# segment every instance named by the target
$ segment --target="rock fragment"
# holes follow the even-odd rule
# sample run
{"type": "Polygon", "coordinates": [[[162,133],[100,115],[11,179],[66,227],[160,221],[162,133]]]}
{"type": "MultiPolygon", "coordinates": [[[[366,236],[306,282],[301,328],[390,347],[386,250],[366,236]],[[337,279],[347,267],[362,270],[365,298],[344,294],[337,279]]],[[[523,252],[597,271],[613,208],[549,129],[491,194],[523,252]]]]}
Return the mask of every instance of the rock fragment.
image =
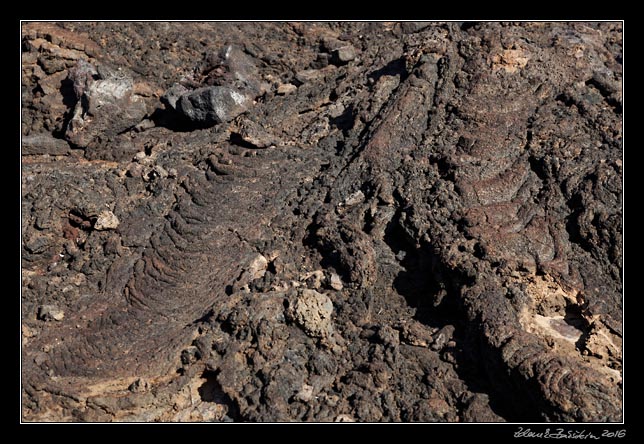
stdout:
{"type": "Polygon", "coordinates": [[[296,91],[297,87],[294,85],[290,83],[285,83],[287,84],[280,84],[277,89],[277,94],[280,95],[287,95],[292,93],[296,91]]]}
{"type": "Polygon", "coordinates": [[[210,125],[230,121],[247,110],[253,102],[252,97],[230,87],[225,86],[202,87],[181,96],[177,103],[177,110],[190,120],[199,124],[210,125]]]}
{"type": "Polygon", "coordinates": [[[433,335],[433,341],[430,347],[433,351],[438,351],[444,348],[451,339],[452,339],[455,328],[453,325],[447,325],[443,327],[433,335]]]}
{"type": "Polygon", "coordinates": [[[334,422],[356,422],[354,417],[351,416],[346,414],[340,414],[342,415],[338,415],[334,420],[334,422]]]}
{"type": "Polygon", "coordinates": [[[414,346],[423,347],[428,347],[433,341],[431,331],[427,326],[415,321],[410,323],[406,323],[400,327],[401,336],[400,336],[403,343],[414,346]]]}
{"type": "Polygon", "coordinates": [[[356,50],[352,45],[346,45],[334,50],[331,54],[331,62],[337,65],[345,64],[355,59],[357,55],[356,50]]]}
{"type": "Polygon", "coordinates": [[[202,82],[208,85],[191,91],[179,84],[173,85],[164,95],[162,100],[167,107],[175,109],[189,120],[197,125],[209,126],[224,122],[228,122],[248,110],[253,103],[255,98],[262,93],[262,85],[258,71],[252,58],[246,54],[238,46],[228,45],[219,53],[206,55],[205,68],[208,72],[202,82]]]}
{"type": "Polygon", "coordinates": [[[316,289],[320,289],[321,285],[324,278],[324,273],[320,270],[315,270],[315,271],[308,273],[304,276],[304,280],[309,288],[316,289]]]}
{"type": "Polygon", "coordinates": [[[294,399],[294,400],[299,401],[306,403],[312,400],[313,398],[313,386],[307,384],[303,384],[301,389],[295,394],[294,399]]]}
{"type": "Polygon", "coordinates": [[[249,279],[252,280],[257,279],[263,277],[266,271],[268,265],[268,261],[266,257],[261,254],[256,254],[250,262],[246,269],[246,273],[248,273],[249,279]]]}
{"type": "Polygon", "coordinates": [[[346,197],[346,199],[342,202],[342,206],[349,207],[360,203],[364,201],[365,197],[364,193],[360,190],[359,190],[355,192],[346,197]]]}
{"type": "Polygon", "coordinates": [[[265,130],[263,126],[249,119],[242,119],[230,139],[238,138],[251,145],[257,148],[266,148],[284,143],[281,139],[268,131],[265,130]]]}
{"type": "Polygon", "coordinates": [[[333,272],[331,272],[328,277],[328,283],[331,289],[338,291],[339,291],[343,289],[343,285],[342,281],[340,277],[337,273],[333,272]]]}
{"type": "Polygon", "coordinates": [[[330,299],[325,295],[310,289],[304,289],[299,293],[298,297],[294,302],[289,314],[296,323],[310,336],[320,338],[326,338],[332,333],[333,329],[331,318],[333,310],[333,305],[330,299]]]}
{"type": "Polygon", "coordinates": [[[21,329],[22,335],[22,344],[25,345],[28,343],[30,339],[34,337],[38,334],[35,330],[24,324],[23,324],[21,329]]]}
{"type": "MultiPolygon", "coordinates": [[[[78,65],[70,71],[69,78],[74,84],[74,91],[78,99],[74,109],[73,114],[65,133],[66,139],[75,145],[82,147],[100,145],[100,141],[110,139],[138,124],[148,112],[144,100],[134,93],[134,84],[131,78],[120,73],[108,77],[95,80],[98,75],[87,62],[79,61],[78,65]]],[[[103,70],[105,77],[107,72],[114,72],[103,70]]]]}
{"type": "Polygon", "coordinates": [[[64,155],[68,153],[70,148],[69,144],[66,141],[52,137],[50,133],[39,133],[37,134],[31,134],[27,136],[23,136],[21,145],[22,151],[22,155],[40,155],[44,154],[55,155],[64,155]]]}
{"type": "Polygon", "coordinates": [[[43,305],[39,307],[38,314],[38,319],[45,321],[62,321],[64,318],[64,311],[60,309],[54,305],[43,305]]]}
{"type": "Polygon", "coordinates": [[[190,90],[184,86],[180,84],[176,83],[172,87],[168,89],[160,99],[162,103],[171,109],[176,110],[178,101],[181,97],[183,95],[189,92],[190,90]]]}
{"type": "Polygon", "coordinates": [[[72,81],[73,89],[77,99],[80,99],[98,77],[98,71],[94,66],[85,60],[80,59],[75,67],[70,70],[67,78],[72,81]]]}
{"type": "Polygon", "coordinates": [[[115,229],[119,226],[119,220],[115,214],[108,210],[105,210],[99,214],[97,219],[94,225],[94,229],[100,231],[110,230],[115,229]]]}

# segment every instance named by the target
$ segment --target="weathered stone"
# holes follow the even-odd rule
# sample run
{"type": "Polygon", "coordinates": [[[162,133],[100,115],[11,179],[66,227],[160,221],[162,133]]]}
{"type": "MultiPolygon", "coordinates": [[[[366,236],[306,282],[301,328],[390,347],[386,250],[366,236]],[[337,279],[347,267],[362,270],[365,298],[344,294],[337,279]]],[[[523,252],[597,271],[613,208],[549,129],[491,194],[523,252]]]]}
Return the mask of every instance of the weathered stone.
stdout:
{"type": "Polygon", "coordinates": [[[261,254],[256,254],[250,262],[246,268],[245,272],[248,273],[248,279],[252,280],[260,278],[265,274],[268,263],[266,257],[261,254]]]}
{"type": "Polygon", "coordinates": [[[334,290],[339,291],[343,289],[343,285],[342,281],[340,277],[337,273],[333,272],[331,272],[328,276],[328,280],[330,288],[334,290]]]}
{"type": "Polygon", "coordinates": [[[332,53],[332,62],[336,64],[345,64],[355,59],[357,55],[356,50],[352,45],[346,45],[334,50],[332,53]]]}
{"type": "Polygon", "coordinates": [[[305,289],[300,291],[297,297],[293,302],[293,306],[291,314],[296,323],[302,327],[306,333],[313,337],[326,338],[332,333],[333,327],[331,317],[333,310],[333,305],[330,299],[325,295],[310,289],[305,289]]]}
{"type": "Polygon", "coordinates": [[[101,141],[107,138],[113,137],[137,125],[147,113],[146,105],[142,98],[133,93],[133,80],[126,76],[104,78],[100,80],[93,80],[93,71],[83,64],[77,68],[73,77],[75,93],[81,95],[75,107],[65,134],[68,141],[80,147],[101,146],[101,141]]]}
{"type": "Polygon", "coordinates": [[[69,70],[68,78],[72,81],[73,89],[77,99],[80,99],[98,77],[98,71],[94,66],[85,60],[80,59],[75,67],[69,70]]]}
{"type": "Polygon", "coordinates": [[[260,91],[260,78],[258,70],[252,57],[247,54],[239,47],[235,45],[226,45],[221,52],[224,66],[228,69],[229,76],[227,83],[252,96],[258,95],[260,91]]]}
{"type": "Polygon", "coordinates": [[[267,148],[276,145],[281,144],[283,141],[272,133],[268,131],[261,125],[249,119],[242,118],[238,125],[236,125],[234,135],[239,137],[242,140],[256,148],[267,148]]]}
{"type": "Polygon", "coordinates": [[[251,106],[253,101],[252,97],[244,94],[233,88],[225,86],[208,87],[200,88],[181,96],[177,103],[177,110],[190,120],[198,124],[210,125],[229,121],[246,111],[251,106]]]}
{"type": "Polygon", "coordinates": [[[280,84],[277,89],[277,94],[281,95],[285,95],[290,94],[296,91],[297,87],[292,84],[289,83],[285,84],[280,84]]]}
{"type": "Polygon", "coordinates": [[[313,398],[313,390],[314,390],[313,386],[307,384],[303,384],[301,389],[297,392],[294,398],[296,401],[300,401],[306,403],[310,402],[313,398]]]}
{"type": "Polygon", "coordinates": [[[434,350],[438,351],[443,349],[446,345],[452,338],[455,329],[453,325],[446,325],[437,332],[432,337],[433,341],[430,347],[434,350]]]}
{"type": "Polygon", "coordinates": [[[106,210],[99,214],[96,220],[94,225],[94,229],[99,231],[110,230],[116,229],[118,227],[120,222],[117,216],[113,212],[106,210]]]}
{"type": "Polygon", "coordinates": [[[40,155],[44,154],[55,155],[63,155],[68,154],[70,147],[68,143],[64,140],[52,137],[50,133],[40,133],[38,134],[31,134],[28,136],[23,136],[21,140],[21,147],[22,155],[40,155]]]}
{"type": "Polygon", "coordinates": [[[65,316],[64,311],[60,309],[54,305],[43,305],[39,307],[38,314],[38,319],[45,321],[62,321],[65,316]]]}
{"type": "Polygon", "coordinates": [[[168,107],[174,110],[177,108],[177,103],[181,96],[189,92],[190,90],[184,86],[180,84],[175,84],[167,90],[161,98],[161,101],[168,107]]]}

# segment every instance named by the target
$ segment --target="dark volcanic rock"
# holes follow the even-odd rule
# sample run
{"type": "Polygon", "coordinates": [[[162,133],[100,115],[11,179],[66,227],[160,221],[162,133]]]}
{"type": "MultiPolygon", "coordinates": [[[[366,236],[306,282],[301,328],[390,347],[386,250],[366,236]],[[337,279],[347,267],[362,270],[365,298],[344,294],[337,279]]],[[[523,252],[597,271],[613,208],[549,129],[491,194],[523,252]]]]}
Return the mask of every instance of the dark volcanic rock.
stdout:
{"type": "Polygon", "coordinates": [[[232,88],[224,86],[211,86],[197,89],[191,92],[182,95],[177,102],[177,110],[190,120],[199,124],[213,124],[230,121],[235,117],[247,110],[252,103],[252,98],[232,88]]]}
{"type": "Polygon", "coordinates": [[[40,134],[32,134],[22,137],[22,155],[40,155],[44,154],[55,155],[64,155],[69,152],[70,148],[69,144],[64,140],[55,138],[49,133],[44,133],[40,134]]]}
{"type": "Polygon", "coordinates": [[[175,84],[162,96],[162,101],[169,107],[178,111],[190,121],[199,126],[207,126],[229,121],[248,110],[261,91],[259,74],[253,60],[238,47],[233,45],[227,45],[218,53],[207,55],[202,73],[205,77],[202,82],[216,86],[201,87],[192,91],[187,90],[183,85],[175,84]]]}
{"type": "Polygon", "coordinates": [[[26,421],[514,421],[620,421],[622,417],[622,33],[621,23],[506,23],[358,22],[326,23],[32,22],[22,26],[22,408],[26,421]]]}

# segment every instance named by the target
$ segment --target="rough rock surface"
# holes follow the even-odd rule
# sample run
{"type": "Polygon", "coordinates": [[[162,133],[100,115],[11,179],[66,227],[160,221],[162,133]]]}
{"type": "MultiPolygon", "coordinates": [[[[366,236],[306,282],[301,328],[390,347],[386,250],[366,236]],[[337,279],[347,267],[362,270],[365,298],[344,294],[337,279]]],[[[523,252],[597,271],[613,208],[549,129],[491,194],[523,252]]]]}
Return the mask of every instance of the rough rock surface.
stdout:
{"type": "Polygon", "coordinates": [[[70,70],[67,80],[72,82],[76,99],[76,103],[64,137],[74,145],[84,148],[95,147],[109,149],[106,145],[116,136],[133,127],[143,119],[147,112],[145,103],[142,98],[134,94],[134,85],[131,77],[112,71],[106,71],[103,66],[100,72],[83,59],[79,59],[78,65],[70,70]]]}
{"type": "Polygon", "coordinates": [[[24,421],[619,421],[622,417],[622,31],[620,23],[391,23],[66,22],[22,24],[22,374],[24,421]]]}

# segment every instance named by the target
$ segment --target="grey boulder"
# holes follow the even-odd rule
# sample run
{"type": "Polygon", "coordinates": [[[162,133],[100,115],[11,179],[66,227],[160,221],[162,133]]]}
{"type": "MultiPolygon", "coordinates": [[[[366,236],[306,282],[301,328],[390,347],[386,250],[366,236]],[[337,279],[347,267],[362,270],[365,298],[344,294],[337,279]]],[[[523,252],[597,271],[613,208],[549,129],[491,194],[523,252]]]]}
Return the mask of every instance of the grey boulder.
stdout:
{"type": "Polygon", "coordinates": [[[246,111],[254,101],[252,97],[233,88],[225,86],[213,86],[200,88],[181,96],[177,102],[177,110],[190,120],[196,123],[206,125],[227,122],[246,111]]]}

